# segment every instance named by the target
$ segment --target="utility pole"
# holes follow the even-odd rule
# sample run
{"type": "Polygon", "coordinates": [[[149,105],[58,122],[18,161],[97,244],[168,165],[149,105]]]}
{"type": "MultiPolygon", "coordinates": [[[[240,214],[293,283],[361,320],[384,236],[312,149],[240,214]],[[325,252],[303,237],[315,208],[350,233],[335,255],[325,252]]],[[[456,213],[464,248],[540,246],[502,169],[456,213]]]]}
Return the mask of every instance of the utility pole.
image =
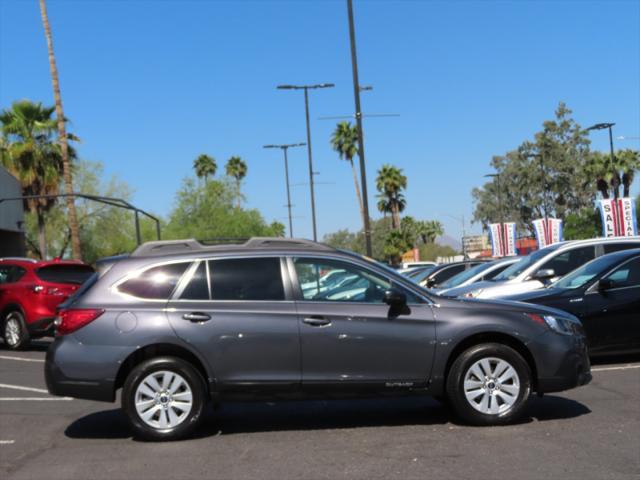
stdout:
{"type": "Polygon", "coordinates": [[[282,150],[284,154],[285,174],[286,185],[287,201],[288,214],[289,226],[289,236],[293,239],[292,212],[291,208],[292,206],[290,196],[290,186],[288,170],[288,158],[287,153],[289,148],[294,147],[305,146],[305,143],[296,143],[298,144],[264,145],[263,148],[278,148],[282,150]]]}
{"type": "Polygon", "coordinates": [[[364,145],[364,138],[362,122],[362,115],[360,101],[360,92],[361,88],[359,83],[358,72],[355,33],[354,20],[352,0],[347,0],[347,4],[349,24],[350,43],[352,67],[355,105],[355,114],[358,136],[358,152],[361,177],[361,184],[363,200],[364,228],[366,250],[367,256],[372,257],[372,246],[367,187],[364,145]]]}
{"type": "Polygon", "coordinates": [[[614,191],[614,199],[618,199],[619,189],[619,179],[618,174],[615,168],[615,159],[613,142],[612,127],[616,124],[609,122],[607,123],[599,123],[587,128],[585,131],[608,129],[609,133],[610,155],[610,164],[612,175],[612,180],[614,191]]]}
{"type": "Polygon", "coordinates": [[[276,89],[295,90],[304,90],[306,124],[308,159],[310,183],[310,191],[312,215],[313,241],[317,241],[316,209],[315,208],[314,177],[315,173],[313,169],[312,153],[310,127],[309,103],[308,98],[308,89],[333,88],[335,85],[331,83],[322,83],[324,84],[302,85],[278,85],[276,89]]]}

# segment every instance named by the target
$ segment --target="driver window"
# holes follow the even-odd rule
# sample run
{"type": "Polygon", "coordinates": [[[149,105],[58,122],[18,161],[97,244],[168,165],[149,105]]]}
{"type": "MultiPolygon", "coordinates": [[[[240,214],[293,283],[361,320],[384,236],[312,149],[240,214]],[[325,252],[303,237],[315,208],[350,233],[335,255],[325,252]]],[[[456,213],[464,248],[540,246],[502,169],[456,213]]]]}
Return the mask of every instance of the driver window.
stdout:
{"type": "Polygon", "coordinates": [[[371,272],[349,264],[330,260],[297,258],[294,262],[300,288],[304,299],[314,301],[382,303],[385,291],[391,287],[390,281],[371,272]]]}
{"type": "Polygon", "coordinates": [[[614,288],[633,287],[640,286],[640,257],[632,260],[626,263],[610,274],[606,278],[614,282],[614,288]]]}

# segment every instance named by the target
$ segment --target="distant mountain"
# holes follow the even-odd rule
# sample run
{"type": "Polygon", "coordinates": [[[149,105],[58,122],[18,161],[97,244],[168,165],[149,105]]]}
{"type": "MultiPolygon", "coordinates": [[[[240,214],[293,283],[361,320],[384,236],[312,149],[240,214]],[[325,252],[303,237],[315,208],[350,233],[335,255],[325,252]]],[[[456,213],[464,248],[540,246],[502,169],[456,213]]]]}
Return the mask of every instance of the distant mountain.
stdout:
{"type": "Polygon", "coordinates": [[[449,246],[458,251],[461,251],[462,248],[461,243],[459,240],[445,234],[436,238],[435,243],[442,245],[444,245],[449,246]]]}

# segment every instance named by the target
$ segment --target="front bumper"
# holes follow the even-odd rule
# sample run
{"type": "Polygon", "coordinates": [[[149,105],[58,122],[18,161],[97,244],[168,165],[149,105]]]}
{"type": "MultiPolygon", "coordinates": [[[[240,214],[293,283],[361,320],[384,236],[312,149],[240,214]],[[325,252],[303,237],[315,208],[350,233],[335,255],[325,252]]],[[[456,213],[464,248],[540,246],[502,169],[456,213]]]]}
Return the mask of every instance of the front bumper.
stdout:
{"type": "Polygon", "coordinates": [[[547,332],[538,339],[530,344],[529,347],[537,360],[538,374],[537,389],[538,393],[547,393],[563,391],[588,384],[592,378],[586,340],[585,336],[572,336],[560,335],[554,332],[547,332]]]}

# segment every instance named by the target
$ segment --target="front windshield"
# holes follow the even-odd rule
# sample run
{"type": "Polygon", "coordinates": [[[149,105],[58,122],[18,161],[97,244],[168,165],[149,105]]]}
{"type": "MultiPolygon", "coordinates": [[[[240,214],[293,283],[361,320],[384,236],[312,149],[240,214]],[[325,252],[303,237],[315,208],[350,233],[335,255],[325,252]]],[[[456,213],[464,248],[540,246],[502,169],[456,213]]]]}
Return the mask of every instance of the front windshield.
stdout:
{"type": "Polygon", "coordinates": [[[492,281],[502,281],[511,280],[515,278],[532,265],[552,252],[559,248],[561,244],[557,244],[550,246],[532,253],[513,264],[506,269],[491,280],[492,281]]]}
{"type": "Polygon", "coordinates": [[[438,288],[451,288],[456,287],[462,284],[473,277],[495,265],[493,262],[486,262],[475,266],[465,271],[463,271],[455,275],[448,280],[440,284],[438,288]]]}
{"type": "Polygon", "coordinates": [[[422,268],[416,269],[416,271],[412,271],[408,273],[407,272],[407,277],[413,279],[420,276],[422,278],[423,278],[431,272],[435,267],[435,265],[422,268]]]}
{"type": "Polygon", "coordinates": [[[615,255],[613,259],[608,256],[603,256],[588,263],[568,274],[551,285],[552,288],[571,289],[579,288],[585,285],[601,272],[612,266],[619,259],[615,255]]]}

